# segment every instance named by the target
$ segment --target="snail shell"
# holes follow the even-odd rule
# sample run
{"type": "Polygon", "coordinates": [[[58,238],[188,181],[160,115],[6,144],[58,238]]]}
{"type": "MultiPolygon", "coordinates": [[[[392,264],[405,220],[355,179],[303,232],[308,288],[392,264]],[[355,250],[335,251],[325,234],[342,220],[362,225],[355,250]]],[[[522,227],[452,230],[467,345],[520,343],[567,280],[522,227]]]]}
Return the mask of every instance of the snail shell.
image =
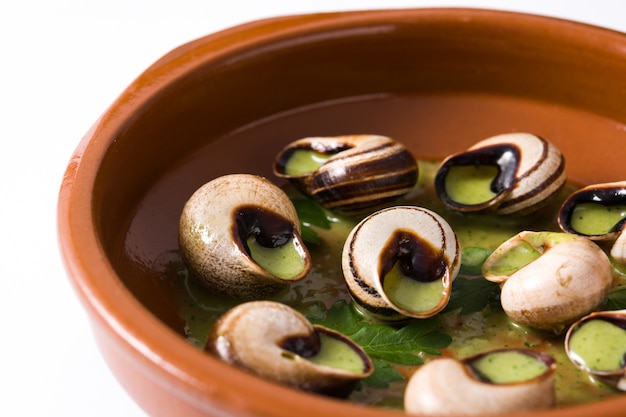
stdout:
{"type": "Polygon", "coordinates": [[[418,172],[417,162],[408,150],[400,143],[388,137],[375,135],[348,135],[332,137],[309,137],[292,142],[278,154],[274,166],[274,173],[279,177],[287,179],[305,194],[310,196],[322,206],[330,210],[347,214],[361,213],[386,203],[391,202],[411,191],[417,182],[418,172]],[[315,153],[324,163],[314,164],[310,169],[290,171],[289,164],[296,153],[301,151],[315,153]]]}
{"type": "Polygon", "coordinates": [[[405,409],[408,413],[422,416],[473,415],[481,416],[495,414],[504,414],[549,408],[555,404],[554,376],[557,364],[553,358],[540,352],[524,349],[501,349],[484,353],[462,360],[450,358],[440,358],[432,360],[418,369],[410,378],[406,388],[404,397],[405,409]],[[487,380],[477,372],[475,364],[481,359],[490,355],[510,352],[522,354],[542,365],[537,376],[515,382],[495,383],[487,380]]]}
{"type": "Polygon", "coordinates": [[[500,284],[501,288],[500,300],[505,313],[517,323],[534,328],[559,333],[568,325],[597,308],[605,301],[613,279],[610,261],[602,249],[588,239],[575,235],[553,232],[538,232],[524,231],[506,241],[495,250],[484,262],[482,272],[486,279],[500,284]]]}
{"type": "Polygon", "coordinates": [[[589,185],[571,194],[563,203],[559,211],[558,220],[560,227],[564,232],[578,234],[595,241],[612,242],[610,253],[613,258],[622,264],[626,264],[626,237],[623,232],[626,228],[626,181],[589,185]]]}
{"type": "Polygon", "coordinates": [[[616,387],[622,391],[626,391],[626,310],[617,310],[615,311],[604,311],[592,313],[582,318],[571,326],[566,334],[565,345],[567,355],[575,366],[588,373],[595,378],[616,387]]]}
{"type": "Polygon", "coordinates": [[[565,162],[563,155],[552,143],[538,136],[528,133],[511,133],[494,136],[477,143],[466,151],[449,156],[440,165],[435,180],[435,188],[442,201],[451,209],[466,212],[477,211],[489,209],[500,215],[520,215],[532,212],[541,208],[559,191],[566,181],[565,162]]]}
{"type": "Polygon", "coordinates": [[[342,266],[344,277],[351,295],[362,311],[382,321],[404,320],[408,317],[423,318],[432,316],[442,310],[448,303],[452,284],[460,268],[460,251],[457,236],[447,222],[437,214],[427,209],[413,206],[395,206],[378,211],[368,216],[353,228],[343,247],[342,266]]]}
{"type": "Polygon", "coordinates": [[[270,380],[299,389],[341,397],[346,396],[360,379],[367,377],[373,372],[373,365],[370,359],[362,349],[348,338],[339,333],[321,326],[313,325],[301,314],[292,308],[280,303],[269,301],[253,301],[238,305],[222,316],[211,330],[204,349],[213,353],[225,362],[270,380]],[[338,367],[315,359],[329,346],[331,350],[329,354],[333,356],[333,349],[338,347],[343,356],[351,359],[341,363],[348,366],[338,367]]]}
{"type": "Polygon", "coordinates": [[[182,257],[192,273],[210,288],[245,300],[264,298],[286,285],[306,276],[311,266],[310,256],[299,234],[300,225],[296,211],[288,196],[279,188],[263,177],[246,174],[233,174],[217,178],[200,187],[185,204],[179,223],[179,244],[182,257]],[[283,264],[277,261],[271,266],[262,261],[271,260],[275,253],[279,259],[284,256],[285,260],[283,264]],[[258,248],[262,255],[254,255],[252,248],[258,248]]]}

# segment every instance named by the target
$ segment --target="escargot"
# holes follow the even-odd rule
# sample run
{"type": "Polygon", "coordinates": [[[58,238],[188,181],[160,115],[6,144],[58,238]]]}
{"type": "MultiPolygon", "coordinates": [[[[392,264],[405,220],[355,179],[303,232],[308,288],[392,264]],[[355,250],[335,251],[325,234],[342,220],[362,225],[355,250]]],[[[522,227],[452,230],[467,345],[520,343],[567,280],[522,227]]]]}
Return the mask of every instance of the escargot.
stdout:
{"type": "Polygon", "coordinates": [[[272,301],[251,301],[237,306],[228,311],[216,322],[207,339],[205,350],[214,354],[224,361],[261,377],[298,389],[339,397],[345,397],[350,393],[358,381],[372,374],[373,365],[368,355],[357,345],[347,337],[337,332],[319,325],[312,325],[303,315],[287,305],[272,301]]]}
{"type": "Polygon", "coordinates": [[[384,321],[404,320],[408,317],[421,318],[433,316],[444,308],[449,301],[452,284],[460,268],[460,252],[458,239],[451,227],[443,218],[431,210],[414,206],[396,206],[380,210],[366,217],[353,228],[345,242],[342,254],[342,269],[347,286],[357,308],[374,318],[384,321]]]}
{"type": "Polygon", "coordinates": [[[395,200],[411,191],[417,182],[418,174],[418,166],[416,160],[406,147],[389,137],[376,135],[346,135],[330,137],[309,137],[294,141],[287,146],[277,155],[274,165],[274,174],[281,178],[286,178],[297,188],[327,209],[346,214],[362,213],[378,206],[395,200]]]}
{"type": "Polygon", "coordinates": [[[586,186],[572,193],[563,203],[559,211],[558,220],[559,226],[564,232],[582,235],[594,241],[611,243],[610,255],[618,262],[626,265],[626,236],[623,232],[626,228],[626,181],[620,181],[586,186]]]}
{"type": "Polygon", "coordinates": [[[405,390],[404,401],[405,409],[408,413],[422,416],[465,415],[481,416],[495,414],[502,414],[551,408],[555,403],[554,374],[556,370],[556,361],[550,356],[534,350],[509,348],[485,352],[462,360],[451,358],[437,358],[420,367],[410,378],[405,390]]]}
{"type": "Polygon", "coordinates": [[[259,299],[269,296],[285,285],[305,277],[309,272],[311,265],[310,255],[300,235],[300,224],[295,208],[285,192],[265,178],[248,174],[233,174],[223,176],[210,181],[198,189],[185,204],[179,222],[179,244],[182,257],[194,276],[211,288],[244,300],[259,299]]]}
{"type": "Polygon", "coordinates": [[[593,312],[582,318],[571,326],[566,334],[565,345],[567,355],[574,365],[580,369],[589,373],[592,377],[617,388],[622,391],[626,391],[626,310],[593,312]]]}
{"type": "Polygon", "coordinates": [[[523,215],[540,209],[562,188],[566,180],[565,160],[559,149],[546,139],[530,133],[509,133],[491,137],[477,143],[465,151],[448,156],[440,165],[435,178],[435,188],[442,202],[451,209],[464,212],[480,211],[489,209],[499,215],[523,215]]]}
{"type": "Polygon", "coordinates": [[[487,280],[500,284],[501,288],[500,300],[505,313],[515,322],[533,328],[560,333],[569,325],[581,317],[596,309],[605,301],[612,283],[612,269],[609,259],[602,249],[588,239],[577,235],[555,232],[544,232],[524,231],[511,238],[498,247],[485,261],[482,268],[482,273],[487,280]]]}

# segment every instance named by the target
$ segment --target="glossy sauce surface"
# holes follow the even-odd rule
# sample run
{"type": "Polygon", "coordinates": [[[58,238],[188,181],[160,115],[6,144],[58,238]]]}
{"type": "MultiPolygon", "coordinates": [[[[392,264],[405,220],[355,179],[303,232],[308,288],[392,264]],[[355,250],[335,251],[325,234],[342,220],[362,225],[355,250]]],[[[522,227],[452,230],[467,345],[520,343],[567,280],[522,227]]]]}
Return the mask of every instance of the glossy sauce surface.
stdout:
{"type": "MultiPolygon", "coordinates": [[[[598,149],[590,143],[582,150],[567,141],[572,136],[602,137],[606,146],[621,149],[626,141],[626,127],[611,120],[575,109],[515,98],[474,94],[418,96],[393,96],[383,94],[326,103],[296,110],[250,124],[219,138],[208,138],[206,146],[189,155],[156,181],[127,220],[127,232],[119,242],[115,266],[133,293],[167,324],[192,343],[201,345],[203,334],[212,321],[233,301],[204,291],[187,277],[177,255],[177,224],[183,204],[195,190],[210,179],[229,173],[246,172],[263,175],[282,185],[270,172],[277,152],[289,142],[306,136],[369,133],[387,135],[403,143],[422,161],[438,161],[448,154],[460,151],[491,135],[515,131],[532,132],[553,141],[576,169],[569,171],[572,182],[585,184],[624,178],[613,178],[611,164],[619,163],[620,153],[598,149]]],[[[562,349],[562,338],[547,338],[511,323],[501,312],[487,310],[464,316],[452,313],[441,316],[442,326],[454,339],[447,353],[461,358],[493,347],[530,346],[553,353],[561,370],[556,380],[560,405],[591,401],[615,393],[589,382],[585,375],[571,366],[562,349]]],[[[313,271],[305,280],[276,297],[279,301],[302,306],[320,299],[326,300],[349,299],[342,285],[336,282],[341,273],[338,251],[354,222],[350,221],[335,222],[331,231],[319,231],[327,249],[313,251],[313,271]]],[[[555,220],[537,215],[523,220],[499,219],[476,215],[474,227],[463,228],[465,217],[449,212],[446,216],[457,233],[462,247],[475,246],[492,250],[517,231],[527,228],[556,229],[555,220]]],[[[386,392],[372,391],[354,393],[352,400],[364,403],[393,404],[402,388],[396,387],[396,391],[386,392]]],[[[446,210],[427,188],[418,188],[406,201],[428,204],[440,214],[446,210]]]]}

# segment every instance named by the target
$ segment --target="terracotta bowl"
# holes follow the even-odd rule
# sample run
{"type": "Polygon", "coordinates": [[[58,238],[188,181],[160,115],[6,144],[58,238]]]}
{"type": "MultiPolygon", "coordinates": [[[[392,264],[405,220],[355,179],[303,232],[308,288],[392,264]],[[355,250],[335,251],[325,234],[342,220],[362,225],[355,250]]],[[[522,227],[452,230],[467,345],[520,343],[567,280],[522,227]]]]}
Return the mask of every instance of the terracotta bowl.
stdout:
{"type": "MultiPolygon", "coordinates": [[[[156,416],[348,416],[375,417],[400,416],[401,412],[361,406],[296,391],[267,382],[222,363],[186,342],[170,286],[151,271],[158,255],[177,248],[177,221],[185,200],[203,183],[224,173],[249,172],[273,178],[270,165],[278,149],[294,139],[307,136],[358,133],[381,133],[401,140],[420,158],[440,158],[493,134],[519,130],[530,131],[551,139],[566,155],[570,180],[584,184],[626,179],[626,35],[608,30],[550,18],[491,11],[456,9],[373,11],[283,17],[255,22],[204,37],[173,50],[140,75],[93,126],[76,149],[67,169],[60,192],[58,219],[61,247],[67,271],[88,313],[98,345],[117,378],[148,414],[156,416]]],[[[592,404],[533,414],[537,416],[622,416],[626,407],[626,396],[592,404]]]]}

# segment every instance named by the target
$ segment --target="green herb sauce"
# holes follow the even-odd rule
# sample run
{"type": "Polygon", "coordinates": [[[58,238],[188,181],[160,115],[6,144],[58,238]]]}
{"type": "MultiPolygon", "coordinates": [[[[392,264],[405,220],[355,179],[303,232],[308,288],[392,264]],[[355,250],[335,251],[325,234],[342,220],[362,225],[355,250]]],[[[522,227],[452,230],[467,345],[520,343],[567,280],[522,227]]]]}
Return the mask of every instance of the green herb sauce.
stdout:
{"type": "Polygon", "coordinates": [[[623,368],[626,364],[624,363],[626,352],[626,329],[620,327],[608,321],[600,319],[593,319],[583,323],[571,336],[569,346],[572,353],[589,369],[596,371],[615,371],[623,368]]]}
{"type": "Polygon", "coordinates": [[[325,154],[307,149],[296,149],[290,156],[285,165],[285,173],[289,175],[296,176],[310,173],[316,170],[328,160],[333,155],[329,154],[325,154]]]}
{"type": "Polygon", "coordinates": [[[529,243],[521,240],[519,243],[507,250],[499,260],[491,266],[490,272],[495,275],[509,275],[520,269],[534,260],[538,258],[542,253],[529,243]]]}
{"type": "Polygon", "coordinates": [[[597,203],[582,203],[575,206],[572,212],[571,219],[571,228],[581,234],[590,235],[600,235],[609,233],[617,223],[626,217],[626,205],[607,206],[597,203]]]}
{"type": "Polygon", "coordinates": [[[272,248],[268,248],[261,245],[257,242],[254,236],[250,236],[247,241],[247,245],[250,251],[252,259],[260,266],[273,275],[282,279],[291,279],[297,276],[304,270],[305,264],[302,253],[297,247],[293,239],[289,239],[289,241],[283,245],[272,248]]]}
{"type": "Polygon", "coordinates": [[[445,189],[450,199],[458,203],[466,205],[476,205],[485,203],[492,199],[497,195],[491,188],[491,184],[498,174],[498,167],[489,165],[469,165],[467,166],[455,166],[450,169],[445,179],[445,189]]]}
{"type": "Polygon", "coordinates": [[[383,288],[390,300],[400,307],[408,311],[417,312],[423,312],[431,310],[441,303],[444,292],[444,288],[442,280],[438,279],[428,282],[421,281],[408,277],[403,274],[397,262],[389,273],[384,277],[383,288]]]}
{"type": "Polygon", "coordinates": [[[341,369],[353,373],[361,373],[365,371],[363,361],[359,354],[348,344],[319,331],[318,333],[321,340],[321,349],[317,354],[307,359],[319,365],[322,365],[337,369],[341,369]]]}
{"type": "Polygon", "coordinates": [[[482,376],[490,382],[496,384],[504,384],[520,382],[530,380],[540,376],[546,372],[548,368],[544,362],[534,357],[519,351],[502,351],[488,354],[476,360],[471,362],[471,366],[482,376]]]}

